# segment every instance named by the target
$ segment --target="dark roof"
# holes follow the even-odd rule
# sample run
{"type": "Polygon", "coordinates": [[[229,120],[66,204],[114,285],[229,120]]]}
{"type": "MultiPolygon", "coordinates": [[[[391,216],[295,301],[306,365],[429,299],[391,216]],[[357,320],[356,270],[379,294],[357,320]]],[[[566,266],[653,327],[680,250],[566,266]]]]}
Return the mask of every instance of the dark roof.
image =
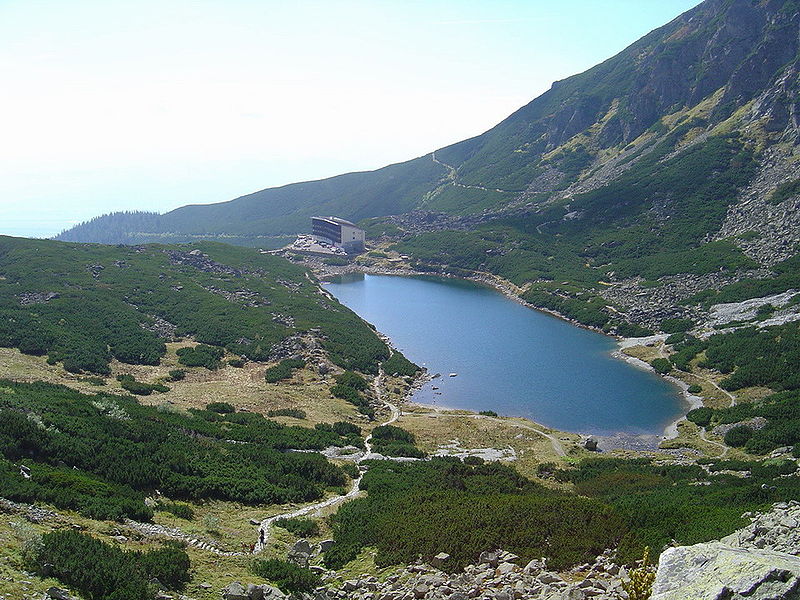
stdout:
{"type": "Polygon", "coordinates": [[[329,216],[327,217],[312,217],[312,221],[313,219],[328,221],[336,224],[349,226],[361,229],[357,225],[349,221],[342,219],[338,217],[329,216]]]}

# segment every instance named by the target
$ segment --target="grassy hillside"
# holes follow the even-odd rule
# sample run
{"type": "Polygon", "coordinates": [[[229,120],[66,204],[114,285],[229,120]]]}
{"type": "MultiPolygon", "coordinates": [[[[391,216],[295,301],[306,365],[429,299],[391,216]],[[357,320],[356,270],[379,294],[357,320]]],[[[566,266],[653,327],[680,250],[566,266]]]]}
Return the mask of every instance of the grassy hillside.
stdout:
{"type": "Polygon", "coordinates": [[[316,453],[283,453],[287,449],[316,449],[353,442],[330,429],[279,425],[257,413],[219,413],[207,410],[169,411],[139,404],[134,398],[103,393],[87,395],[65,387],[41,383],[30,384],[0,381],[0,482],[0,496],[23,502],[45,501],[60,508],[77,510],[91,518],[151,520],[153,512],[144,502],[145,496],[157,489],[172,499],[195,500],[210,499],[235,500],[249,505],[309,501],[320,497],[327,487],[343,486],[346,481],[343,473],[316,453]],[[20,477],[15,462],[20,461],[30,469],[31,478],[20,477]]]}
{"type": "Polygon", "coordinates": [[[310,217],[322,214],[335,214],[356,221],[370,217],[404,213],[415,208],[424,195],[439,185],[446,175],[446,170],[426,156],[370,172],[350,173],[323,180],[298,183],[264,190],[223,203],[182,207],[160,216],[149,213],[119,213],[98,218],[61,234],[58,238],[65,241],[93,241],[105,243],[130,243],[184,241],[197,238],[214,239],[239,245],[263,247],[278,247],[286,236],[310,229],[310,217]]]}
{"type": "Polygon", "coordinates": [[[793,0],[756,3],[734,0],[702,3],[592,69],[559,82],[486,133],[410,161],[381,169],[266,190],[225,203],[184,207],[162,216],[145,213],[111,215],[67,231],[62,239],[130,243],[142,240],[214,238],[244,245],[279,246],[291,232],[308,231],[308,217],[315,213],[333,213],[362,222],[373,237],[389,236],[418,270],[466,275],[486,271],[515,283],[527,301],[591,325],[628,336],[657,330],[665,317],[693,318],[707,310],[712,299],[746,298],[796,288],[796,269],[785,263],[797,254],[799,130],[797,125],[800,15],[793,0]]]}
{"type": "Polygon", "coordinates": [[[62,362],[68,371],[108,374],[111,359],[132,364],[158,364],[166,350],[164,337],[187,336],[252,360],[266,360],[278,344],[290,336],[311,332],[336,365],[374,373],[378,361],[389,356],[387,347],[361,319],[323,292],[306,270],[282,258],[261,254],[254,250],[206,242],[190,246],[115,247],[0,237],[0,345],[36,355],[48,355],[49,362],[62,362]]]}
{"type": "MultiPolygon", "coordinates": [[[[670,130],[681,117],[687,117],[682,131],[694,137],[707,133],[781,81],[796,63],[798,52],[798,15],[793,0],[757,3],[739,0],[728,2],[704,2],[589,70],[553,84],[552,88],[485,133],[418,158],[376,170],[263,190],[228,202],[201,206],[186,206],[162,215],[120,213],[96,219],[61,234],[61,240],[124,243],[212,238],[244,245],[279,245],[279,237],[308,229],[308,218],[316,213],[335,214],[355,221],[373,217],[402,214],[418,208],[463,216],[497,212],[512,206],[536,205],[608,164],[633,166],[647,151],[646,146],[670,130]]],[[[786,106],[795,102],[791,87],[782,86],[759,105],[767,130],[777,132],[792,122],[786,106]]],[[[596,200],[608,211],[605,197],[596,200]]],[[[641,178],[652,164],[639,171],[641,178]]]]}

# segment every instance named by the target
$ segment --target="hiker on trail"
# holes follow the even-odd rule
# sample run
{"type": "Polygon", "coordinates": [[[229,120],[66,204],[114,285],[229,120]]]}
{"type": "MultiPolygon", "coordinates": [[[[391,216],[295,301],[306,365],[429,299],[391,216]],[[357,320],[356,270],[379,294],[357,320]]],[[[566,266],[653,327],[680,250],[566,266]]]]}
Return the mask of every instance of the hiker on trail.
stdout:
{"type": "Polygon", "coordinates": [[[263,546],[264,542],[264,531],[262,527],[260,530],[260,542],[263,546]]]}

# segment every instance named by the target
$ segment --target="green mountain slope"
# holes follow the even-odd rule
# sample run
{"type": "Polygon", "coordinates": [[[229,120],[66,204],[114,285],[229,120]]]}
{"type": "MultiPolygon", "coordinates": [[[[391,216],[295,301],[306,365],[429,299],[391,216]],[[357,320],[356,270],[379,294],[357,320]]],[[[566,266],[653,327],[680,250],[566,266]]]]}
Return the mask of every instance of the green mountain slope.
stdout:
{"type": "Polygon", "coordinates": [[[188,336],[254,360],[267,360],[283,340],[309,332],[339,366],[374,372],[378,361],[389,356],[387,347],[367,324],[324,292],[305,269],[276,256],[265,255],[251,249],[206,242],[190,246],[151,246],[117,247],[0,237],[0,346],[15,347],[29,354],[48,355],[51,361],[63,361],[67,371],[108,373],[111,358],[134,364],[157,364],[165,351],[164,336],[188,336]]]}
{"type": "MultiPolygon", "coordinates": [[[[703,117],[695,123],[705,134],[796,70],[798,10],[794,0],[751,2],[747,0],[709,0],[639,40],[616,56],[579,75],[555,83],[551,89],[484,134],[422,157],[371,172],[357,173],[269,189],[219,204],[183,207],[161,216],[117,215],[103,217],[61,234],[61,239],[73,241],[132,242],[147,240],[186,240],[197,236],[223,239],[245,245],[268,245],[271,237],[307,230],[307,218],[315,213],[336,214],[352,220],[399,214],[418,209],[464,214],[496,211],[531,200],[531,194],[551,195],[613,160],[630,155],[630,144],[640,147],[642,142],[675,127],[677,117],[702,106],[703,117]]],[[[796,86],[760,105],[760,116],[767,117],[766,130],[779,131],[792,123],[796,98],[796,86]]]]}
{"type": "Polygon", "coordinates": [[[164,215],[138,214],[105,216],[62,234],[62,239],[110,242],[208,237],[246,245],[279,245],[288,233],[307,230],[307,218],[314,213],[332,213],[364,222],[370,233],[392,232],[401,253],[412,255],[419,270],[460,273],[488,271],[521,286],[527,299],[587,323],[629,333],[658,328],[663,318],[700,318],[707,314],[708,291],[736,286],[739,290],[788,291],[796,277],[778,265],[796,255],[800,241],[800,148],[800,5],[794,0],[708,0],[593,68],[560,82],[484,134],[407,162],[377,170],[266,190],[222,204],[185,207],[164,215]]]}

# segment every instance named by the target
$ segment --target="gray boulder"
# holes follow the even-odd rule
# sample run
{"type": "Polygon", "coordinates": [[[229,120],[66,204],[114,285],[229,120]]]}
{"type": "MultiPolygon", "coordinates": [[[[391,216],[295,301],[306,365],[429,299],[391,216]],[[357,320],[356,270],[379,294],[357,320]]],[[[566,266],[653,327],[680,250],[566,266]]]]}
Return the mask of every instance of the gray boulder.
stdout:
{"type": "Polygon", "coordinates": [[[249,596],[246,589],[239,581],[233,582],[227,586],[222,591],[222,596],[223,600],[250,600],[249,596]]]}
{"type": "Polygon", "coordinates": [[[259,585],[249,584],[246,592],[249,600],[281,600],[287,597],[285,594],[277,588],[266,584],[259,585]]]}
{"type": "Polygon", "coordinates": [[[301,539],[295,543],[289,551],[287,558],[294,563],[304,567],[308,565],[309,560],[314,553],[314,548],[307,539],[301,539]]]}
{"type": "Polygon", "coordinates": [[[746,527],[722,539],[722,542],[732,546],[750,548],[764,549],[796,555],[800,555],[800,504],[796,500],[786,503],[775,503],[769,512],[750,515],[752,522],[746,527]]]}
{"type": "Polygon", "coordinates": [[[495,551],[483,551],[479,556],[479,564],[486,564],[492,567],[497,567],[499,563],[499,553],[495,551]]]}
{"type": "Polygon", "coordinates": [[[47,596],[53,600],[73,600],[71,595],[67,591],[57,587],[51,587],[46,592],[47,596]]]}
{"type": "Polygon", "coordinates": [[[651,600],[725,599],[730,600],[793,600],[800,597],[800,558],[784,553],[758,549],[738,548],[719,542],[710,542],[691,546],[670,548],[661,555],[651,600]]]}
{"type": "Polygon", "coordinates": [[[444,552],[440,552],[431,559],[431,565],[435,567],[440,568],[445,562],[451,558],[449,554],[444,552]]]}

